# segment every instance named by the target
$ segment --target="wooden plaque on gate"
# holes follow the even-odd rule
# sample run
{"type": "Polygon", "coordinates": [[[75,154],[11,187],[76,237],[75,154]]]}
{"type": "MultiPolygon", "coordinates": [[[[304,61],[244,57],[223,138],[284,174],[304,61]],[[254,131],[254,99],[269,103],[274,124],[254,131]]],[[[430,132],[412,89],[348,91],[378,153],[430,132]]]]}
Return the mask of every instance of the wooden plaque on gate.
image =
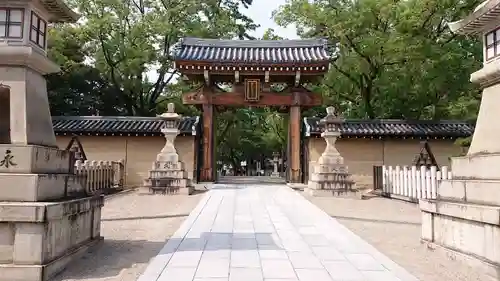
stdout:
{"type": "Polygon", "coordinates": [[[260,98],[261,90],[261,83],[259,79],[246,79],[245,82],[245,101],[252,102],[258,102],[260,98]]]}

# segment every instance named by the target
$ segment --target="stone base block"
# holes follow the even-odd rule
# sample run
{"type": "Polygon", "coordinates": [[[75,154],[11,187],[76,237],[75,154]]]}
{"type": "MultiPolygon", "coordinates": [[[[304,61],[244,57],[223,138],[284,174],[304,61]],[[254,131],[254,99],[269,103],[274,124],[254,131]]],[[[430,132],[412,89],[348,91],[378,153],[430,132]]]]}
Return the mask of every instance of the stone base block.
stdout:
{"type": "Polygon", "coordinates": [[[465,202],[489,205],[493,205],[500,206],[500,180],[475,180],[453,179],[451,180],[443,180],[439,185],[437,191],[438,195],[438,199],[448,201],[465,202]]]}
{"type": "Polygon", "coordinates": [[[70,157],[71,155],[69,151],[61,150],[56,148],[32,145],[0,144],[0,173],[38,173],[63,174],[70,173],[70,157]]]}
{"type": "Polygon", "coordinates": [[[148,190],[154,194],[171,195],[190,195],[194,193],[195,188],[193,186],[181,187],[163,186],[151,187],[151,186],[146,188],[150,189],[148,190]]]}
{"type": "Polygon", "coordinates": [[[27,202],[48,201],[71,197],[80,196],[85,195],[85,189],[80,183],[74,175],[62,174],[26,174],[0,173],[0,197],[0,201],[14,201],[27,202]]]}
{"type": "Polygon", "coordinates": [[[83,256],[88,250],[96,245],[104,239],[102,237],[98,237],[90,240],[88,242],[84,243],[77,248],[67,253],[63,256],[45,265],[24,265],[4,264],[0,264],[0,281],[50,281],[56,275],[64,270],[67,265],[83,256]]]}
{"type": "Polygon", "coordinates": [[[42,281],[49,280],[66,266],[76,255],[102,239],[100,235],[101,209],[105,201],[102,196],[97,196],[67,201],[50,203],[42,202],[25,203],[13,202],[0,202],[0,253],[0,280],[11,281],[42,281]]]}
{"type": "Polygon", "coordinates": [[[451,157],[451,165],[454,179],[479,179],[496,180],[500,180],[500,173],[498,173],[497,167],[500,166],[500,153],[487,153],[483,154],[470,155],[459,157],[451,157]]]}
{"type": "Polygon", "coordinates": [[[184,188],[191,185],[191,181],[190,180],[185,178],[177,179],[172,179],[154,178],[150,178],[145,180],[144,181],[144,187],[165,187],[180,188],[184,188]]]}
{"type": "Polygon", "coordinates": [[[352,198],[356,197],[356,191],[354,190],[344,190],[324,189],[314,189],[307,187],[304,189],[304,193],[310,196],[319,197],[335,197],[348,198],[352,198]]]}
{"type": "Polygon", "coordinates": [[[183,162],[177,161],[156,161],[153,163],[153,167],[152,170],[166,170],[175,171],[184,170],[184,166],[183,162]]]}
{"type": "Polygon", "coordinates": [[[162,177],[177,178],[181,179],[187,177],[187,173],[183,170],[153,170],[149,171],[149,178],[164,178],[162,177]]]}
{"type": "Polygon", "coordinates": [[[318,163],[313,166],[313,173],[318,174],[323,174],[342,173],[348,173],[348,168],[346,165],[342,164],[322,164],[318,163]]]}
{"type": "Polygon", "coordinates": [[[318,181],[312,179],[308,181],[308,187],[312,189],[325,190],[349,191],[353,189],[354,182],[346,180],[342,181],[318,181]]]}
{"type": "Polygon", "coordinates": [[[429,200],[420,200],[420,206],[422,213],[422,231],[421,236],[422,240],[434,243],[462,254],[467,255],[489,265],[492,265],[500,269],[500,232],[500,207],[456,202],[429,200]]]}

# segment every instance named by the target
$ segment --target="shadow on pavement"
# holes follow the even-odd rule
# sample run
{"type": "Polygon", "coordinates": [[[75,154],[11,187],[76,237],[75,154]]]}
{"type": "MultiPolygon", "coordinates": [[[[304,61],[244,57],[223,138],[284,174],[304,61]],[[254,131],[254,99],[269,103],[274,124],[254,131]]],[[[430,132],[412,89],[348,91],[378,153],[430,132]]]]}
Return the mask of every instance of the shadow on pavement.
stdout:
{"type": "Polygon", "coordinates": [[[185,217],[189,216],[189,212],[188,214],[180,214],[166,215],[146,216],[127,217],[109,218],[102,218],[101,221],[119,221],[138,220],[149,220],[153,219],[172,218],[185,217]]]}
{"type": "MultiPolygon", "coordinates": [[[[105,240],[93,248],[79,259],[73,261],[62,273],[55,277],[52,281],[79,280],[87,280],[95,278],[105,278],[116,277],[112,280],[123,280],[123,277],[118,277],[123,270],[134,267],[138,264],[145,264],[149,263],[150,259],[156,255],[163,246],[165,242],[156,242],[140,240],[105,240]]],[[[129,281],[135,278],[127,278],[129,281]]]]}
{"type": "Polygon", "coordinates": [[[358,217],[338,216],[330,216],[333,218],[343,220],[348,220],[366,222],[379,223],[383,223],[400,224],[411,225],[420,226],[421,224],[422,223],[414,222],[403,221],[393,220],[373,219],[363,218],[358,217]]]}

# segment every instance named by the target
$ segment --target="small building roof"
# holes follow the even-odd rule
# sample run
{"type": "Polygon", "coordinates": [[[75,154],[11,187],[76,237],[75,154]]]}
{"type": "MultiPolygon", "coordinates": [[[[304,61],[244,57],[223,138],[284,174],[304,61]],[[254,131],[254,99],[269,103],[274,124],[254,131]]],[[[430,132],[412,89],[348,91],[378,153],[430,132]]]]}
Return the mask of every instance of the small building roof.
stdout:
{"type": "MultiPolygon", "coordinates": [[[[162,136],[161,129],[164,126],[163,119],[159,117],[119,117],[113,116],[109,117],[101,116],[52,116],[53,129],[56,135],[95,135],[112,136],[116,135],[151,136],[155,135],[162,136]]],[[[198,131],[199,117],[183,117],[179,125],[179,130],[181,135],[196,135],[198,131]]]]}
{"type": "Polygon", "coordinates": [[[321,64],[328,64],[330,60],[330,54],[328,50],[327,41],[323,39],[291,40],[224,40],[212,39],[190,38],[182,38],[178,44],[174,57],[176,61],[193,61],[207,63],[221,63],[253,65],[298,65],[321,64]]]}
{"type": "MultiPolygon", "coordinates": [[[[433,121],[383,120],[345,120],[341,126],[341,137],[367,138],[452,138],[468,137],[473,134],[475,126],[472,123],[460,121],[433,121]]],[[[162,119],[158,117],[136,117],[128,116],[122,117],[82,116],[52,116],[54,132],[58,135],[71,135],[124,136],[128,135],[133,136],[163,136],[161,129],[163,125],[162,119]]],[[[180,135],[199,135],[201,131],[199,116],[193,117],[184,117],[179,125],[180,135]]],[[[306,137],[316,136],[320,136],[321,132],[320,118],[304,118],[304,133],[306,137]]]]}
{"type": "Polygon", "coordinates": [[[40,0],[41,3],[48,12],[52,14],[52,18],[48,20],[51,22],[76,22],[80,16],[75,12],[62,0],[40,0]]]}
{"type": "MultiPolygon", "coordinates": [[[[345,120],[341,125],[340,131],[342,137],[390,137],[423,138],[455,138],[468,137],[472,135],[475,127],[472,123],[461,121],[450,121],[442,120],[438,121],[426,120],[385,120],[345,120]]],[[[322,129],[320,122],[321,118],[304,118],[305,132],[305,136],[317,136],[321,135],[322,129]]]]}
{"type": "MultiPolygon", "coordinates": [[[[484,31],[484,29],[489,27],[491,23],[495,23],[500,17],[500,0],[486,0],[477,6],[473,12],[469,15],[463,19],[458,21],[449,23],[448,25],[452,32],[459,34],[473,34],[484,31]]],[[[495,28],[496,26],[491,27],[495,28]]]]}

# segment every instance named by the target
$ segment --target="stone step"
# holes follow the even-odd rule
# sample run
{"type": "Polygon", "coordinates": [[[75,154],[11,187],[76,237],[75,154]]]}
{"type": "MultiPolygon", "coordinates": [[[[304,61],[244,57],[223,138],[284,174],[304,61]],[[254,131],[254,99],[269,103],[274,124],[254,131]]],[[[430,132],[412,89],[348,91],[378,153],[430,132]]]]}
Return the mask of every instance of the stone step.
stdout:
{"type": "Polygon", "coordinates": [[[500,174],[498,171],[498,163],[500,163],[500,154],[496,153],[491,154],[479,154],[470,156],[454,157],[451,158],[451,164],[453,176],[454,178],[477,179],[483,179],[500,180],[500,174]]]}
{"type": "Polygon", "coordinates": [[[80,183],[75,175],[61,174],[28,174],[0,173],[0,197],[0,201],[40,202],[60,199],[66,197],[71,197],[85,194],[85,189],[80,183]]]}
{"type": "Polygon", "coordinates": [[[466,202],[489,205],[500,206],[500,180],[482,180],[460,179],[452,179],[450,180],[445,180],[441,181],[437,189],[437,195],[439,199],[458,202],[466,202]]]}

